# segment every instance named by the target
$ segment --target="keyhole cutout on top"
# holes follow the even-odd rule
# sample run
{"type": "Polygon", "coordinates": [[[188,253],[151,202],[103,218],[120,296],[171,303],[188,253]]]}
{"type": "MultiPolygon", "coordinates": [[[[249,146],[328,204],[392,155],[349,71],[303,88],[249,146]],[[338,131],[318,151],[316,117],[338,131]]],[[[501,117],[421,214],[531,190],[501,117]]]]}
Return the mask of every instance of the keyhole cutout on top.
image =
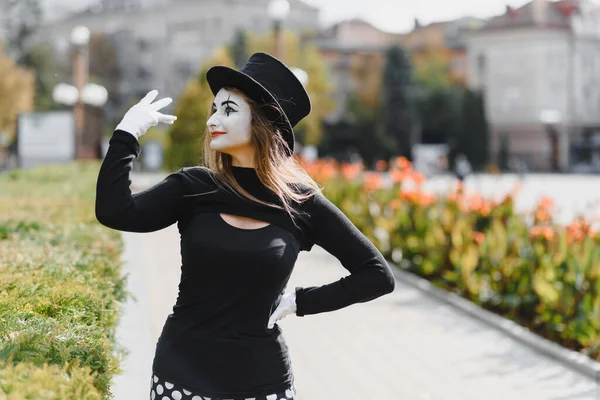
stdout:
{"type": "Polygon", "coordinates": [[[219,216],[228,224],[236,228],[240,229],[251,230],[260,229],[266,227],[271,223],[246,217],[229,214],[219,213],[219,216]]]}

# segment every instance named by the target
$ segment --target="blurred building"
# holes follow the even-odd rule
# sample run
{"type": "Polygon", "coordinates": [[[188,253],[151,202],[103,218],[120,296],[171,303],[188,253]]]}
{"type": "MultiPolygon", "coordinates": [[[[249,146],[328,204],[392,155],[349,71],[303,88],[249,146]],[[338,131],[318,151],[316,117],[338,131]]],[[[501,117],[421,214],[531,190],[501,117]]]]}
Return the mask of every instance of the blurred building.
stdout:
{"type": "Polygon", "coordinates": [[[467,71],[466,52],[466,35],[470,32],[478,29],[484,25],[484,20],[472,17],[465,17],[455,20],[435,22],[427,25],[423,25],[415,18],[415,24],[413,29],[404,36],[403,44],[412,56],[413,65],[418,68],[421,63],[427,62],[432,58],[437,58],[440,62],[448,64],[451,77],[456,83],[462,84],[466,82],[467,71]]]}
{"type": "Polygon", "coordinates": [[[97,2],[99,0],[38,0],[43,12],[43,17],[46,22],[50,22],[65,18],[68,15],[82,10],[97,2]]]}
{"type": "Polygon", "coordinates": [[[459,19],[422,25],[416,19],[414,29],[406,33],[393,33],[380,30],[364,20],[354,19],[343,21],[321,30],[312,39],[319,49],[327,64],[334,86],[334,94],[337,108],[328,116],[328,122],[335,123],[349,118],[348,102],[353,95],[360,97],[367,105],[377,107],[379,98],[381,79],[385,65],[385,51],[391,44],[399,44],[409,52],[414,65],[436,56],[450,66],[450,73],[456,82],[463,83],[466,79],[466,34],[484,25],[484,20],[468,17],[459,19]]]}
{"type": "MultiPolygon", "coordinates": [[[[215,49],[231,41],[238,28],[261,35],[273,28],[267,12],[268,0],[101,0],[83,11],[47,25],[40,31],[39,40],[50,39],[57,53],[57,57],[68,57],[70,31],[76,25],[85,25],[94,33],[108,34],[116,45],[119,67],[119,96],[107,103],[106,110],[109,118],[120,113],[132,100],[142,98],[150,89],[157,89],[162,95],[176,99],[188,81],[215,49]]],[[[284,28],[297,32],[316,29],[318,24],[318,9],[297,0],[290,0],[290,14],[284,22],[284,28]]]]}
{"type": "Polygon", "coordinates": [[[554,2],[543,0],[534,0],[517,9],[507,7],[505,13],[492,19],[479,30],[468,36],[468,86],[484,91],[486,102],[486,111],[491,130],[491,152],[493,156],[506,151],[535,169],[549,169],[554,161],[562,170],[579,161],[600,162],[600,153],[593,143],[593,135],[600,130],[600,10],[594,3],[584,0],[562,0],[554,2]]]}
{"type": "Polygon", "coordinates": [[[387,47],[394,43],[400,43],[404,35],[391,33],[380,30],[364,20],[354,19],[343,21],[321,30],[315,35],[309,38],[319,49],[327,65],[333,86],[336,109],[326,118],[330,122],[337,122],[348,118],[348,102],[351,96],[355,94],[362,95],[365,102],[377,102],[375,98],[379,90],[381,77],[385,63],[385,52],[387,47]],[[366,91],[375,91],[367,94],[366,91]]]}

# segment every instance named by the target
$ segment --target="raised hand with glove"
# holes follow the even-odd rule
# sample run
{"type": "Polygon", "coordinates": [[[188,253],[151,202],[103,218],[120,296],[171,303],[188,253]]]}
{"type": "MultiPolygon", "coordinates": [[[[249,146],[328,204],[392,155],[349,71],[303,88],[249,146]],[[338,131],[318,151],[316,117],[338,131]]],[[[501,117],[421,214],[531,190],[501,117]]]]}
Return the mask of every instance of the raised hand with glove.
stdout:
{"type": "Polygon", "coordinates": [[[275,323],[283,318],[288,315],[296,312],[296,296],[295,292],[284,295],[280,303],[276,309],[270,317],[268,324],[268,328],[271,329],[273,328],[275,323]]]}
{"type": "Polygon", "coordinates": [[[178,118],[176,116],[163,114],[157,111],[172,103],[172,99],[167,97],[152,103],[158,94],[158,90],[152,90],[138,103],[133,106],[128,110],[119,124],[117,125],[116,130],[122,130],[131,134],[137,139],[144,134],[150,127],[155,126],[160,122],[171,124],[178,118]]]}

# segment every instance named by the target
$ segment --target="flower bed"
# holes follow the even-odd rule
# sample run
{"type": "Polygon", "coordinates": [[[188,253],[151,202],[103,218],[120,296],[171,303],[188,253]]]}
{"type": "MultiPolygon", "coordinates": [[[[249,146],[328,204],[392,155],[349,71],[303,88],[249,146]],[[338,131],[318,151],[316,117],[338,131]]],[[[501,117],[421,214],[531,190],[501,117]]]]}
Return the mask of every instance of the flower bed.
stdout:
{"type": "Polygon", "coordinates": [[[301,160],[307,170],[324,188],[324,194],[346,214],[377,246],[387,258],[403,269],[427,279],[437,286],[460,295],[481,306],[515,321],[536,333],[569,348],[600,361],[600,235],[591,228],[589,221],[579,218],[566,227],[552,221],[552,199],[543,198],[529,216],[514,211],[515,190],[500,201],[491,201],[479,195],[466,195],[459,181],[447,195],[431,195],[422,190],[425,177],[414,171],[407,159],[399,158],[389,165],[381,160],[377,166],[378,171],[364,171],[363,165],[320,161],[311,163],[301,160]],[[392,185],[384,185],[383,171],[391,177],[392,185]]]}
{"type": "Polygon", "coordinates": [[[94,162],[11,171],[0,175],[0,393],[11,399],[33,398],[38,399],[107,399],[111,396],[109,386],[112,375],[119,372],[118,359],[122,350],[115,349],[114,334],[118,320],[119,304],[126,299],[125,281],[120,272],[121,239],[118,232],[104,228],[96,220],[94,210],[95,186],[99,165],[94,162]]]}

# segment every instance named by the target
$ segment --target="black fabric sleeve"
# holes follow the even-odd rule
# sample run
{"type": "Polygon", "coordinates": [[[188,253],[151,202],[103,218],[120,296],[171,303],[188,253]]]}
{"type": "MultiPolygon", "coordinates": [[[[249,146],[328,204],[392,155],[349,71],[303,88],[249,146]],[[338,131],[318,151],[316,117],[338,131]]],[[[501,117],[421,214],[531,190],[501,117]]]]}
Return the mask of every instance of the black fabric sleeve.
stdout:
{"type": "Polygon", "coordinates": [[[130,174],[133,159],[138,157],[141,151],[139,143],[134,136],[124,131],[116,130],[109,142],[109,148],[101,166],[97,182],[95,210],[97,220],[103,225],[118,230],[132,232],[149,232],[158,230],[168,227],[177,221],[177,211],[183,195],[182,180],[179,175],[181,170],[170,175],[160,182],[147,190],[134,194],[130,190],[130,174]]]}
{"type": "Polygon", "coordinates": [[[335,282],[318,287],[296,288],[296,315],[301,316],[332,311],[357,303],[363,303],[377,298],[394,290],[395,286],[395,280],[392,272],[386,260],[375,246],[348,218],[344,213],[321,193],[317,193],[311,200],[309,206],[311,217],[311,233],[313,241],[338,259],[344,268],[351,273],[335,282]]]}

